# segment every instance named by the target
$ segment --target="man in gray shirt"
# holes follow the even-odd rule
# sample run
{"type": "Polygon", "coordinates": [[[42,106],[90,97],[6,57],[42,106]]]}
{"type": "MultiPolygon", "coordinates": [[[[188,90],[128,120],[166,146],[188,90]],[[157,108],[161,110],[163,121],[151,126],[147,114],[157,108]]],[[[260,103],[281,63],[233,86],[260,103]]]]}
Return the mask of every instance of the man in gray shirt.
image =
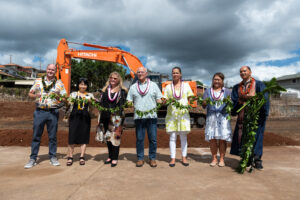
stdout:
{"type": "MultiPolygon", "coordinates": [[[[148,73],[146,68],[140,67],[137,71],[138,81],[130,87],[127,97],[128,102],[133,102],[135,110],[144,111],[148,111],[155,108],[157,105],[157,103],[161,103],[162,94],[157,84],[151,81],[147,77],[148,73]]],[[[157,113],[155,112],[150,113],[141,117],[135,112],[134,117],[136,128],[136,146],[137,156],[138,160],[136,164],[137,167],[142,167],[144,163],[144,147],[145,129],[147,129],[149,144],[149,151],[150,167],[156,167],[157,165],[155,159],[156,159],[157,139],[157,113]]]]}

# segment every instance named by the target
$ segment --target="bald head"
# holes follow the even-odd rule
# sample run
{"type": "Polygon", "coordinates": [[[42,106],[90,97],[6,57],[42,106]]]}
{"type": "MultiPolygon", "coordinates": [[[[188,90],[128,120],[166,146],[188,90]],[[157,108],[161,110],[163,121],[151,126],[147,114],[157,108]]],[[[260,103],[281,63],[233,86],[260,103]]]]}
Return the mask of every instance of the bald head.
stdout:
{"type": "Polygon", "coordinates": [[[240,75],[244,82],[245,81],[246,81],[250,79],[252,72],[251,73],[251,68],[248,66],[242,66],[240,69],[240,75]]]}
{"type": "Polygon", "coordinates": [[[139,67],[137,71],[137,76],[139,80],[139,81],[143,83],[146,79],[148,74],[147,71],[148,70],[144,67],[139,67]]]}
{"type": "Polygon", "coordinates": [[[55,76],[56,72],[56,68],[55,64],[49,64],[47,67],[46,72],[47,78],[48,80],[52,80],[55,76]]]}
{"type": "Polygon", "coordinates": [[[137,69],[137,74],[140,70],[141,71],[147,72],[147,68],[146,68],[142,66],[137,69]]]}

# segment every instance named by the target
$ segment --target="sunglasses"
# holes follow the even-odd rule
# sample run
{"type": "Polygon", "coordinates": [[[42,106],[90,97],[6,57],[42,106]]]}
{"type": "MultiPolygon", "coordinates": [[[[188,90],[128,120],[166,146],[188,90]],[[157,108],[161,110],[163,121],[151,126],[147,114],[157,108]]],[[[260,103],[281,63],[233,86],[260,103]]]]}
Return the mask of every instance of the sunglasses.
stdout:
{"type": "Polygon", "coordinates": [[[85,82],[89,79],[86,78],[79,78],[79,82],[83,82],[81,81],[85,82]]]}

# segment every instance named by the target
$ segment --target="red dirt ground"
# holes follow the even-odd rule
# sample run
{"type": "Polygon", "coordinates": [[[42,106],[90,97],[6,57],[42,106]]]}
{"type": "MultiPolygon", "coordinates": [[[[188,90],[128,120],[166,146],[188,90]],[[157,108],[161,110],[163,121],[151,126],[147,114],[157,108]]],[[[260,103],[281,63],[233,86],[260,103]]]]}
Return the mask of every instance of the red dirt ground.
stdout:
{"type": "MultiPolygon", "coordinates": [[[[30,146],[32,137],[32,128],[33,112],[35,108],[33,102],[0,102],[0,138],[1,136],[0,146],[30,146]]],[[[268,124],[267,127],[264,138],[264,146],[296,145],[300,145],[300,141],[298,137],[294,137],[294,135],[299,135],[298,131],[296,127],[293,129],[294,124],[299,123],[296,120],[279,120],[275,121],[270,121],[269,125],[271,132],[268,131],[268,124]],[[281,134],[279,130],[277,134],[276,130],[278,130],[271,127],[278,127],[282,128],[283,126],[291,128],[288,135],[292,137],[286,137],[287,134],[281,134]],[[278,125],[278,123],[282,123],[282,125],[278,125]],[[293,130],[295,130],[295,134],[293,134],[293,130]]],[[[204,139],[204,129],[192,129],[192,132],[188,136],[188,143],[189,147],[208,147],[208,143],[204,139]]],[[[135,147],[135,129],[126,129],[123,134],[121,145],[123,147],[135,147]]],[[[59,123],[59,129],[57,135],[58,146],[67,146],[68,136],[68,128],[61,120],[59,123]]],[[[165,148],[169,147],[169,138],[164,129],[158,129],[158,139],[157,137],[158,147],[165,148]]],[[[93,119],[91,137],[89,146],[95,146],[103,147],[107,145],[101,144],[94,140],[95,132],[95,119],[93,119]]],[[[41,145],[46,146],[48,145],[48,141],[46,129],[45,130],[42,138],[41,145]]],[[[147,140],[145,140],[145,147],[149,146],[147,140]]],[[[176,144],[179,146],[179,139],[176,144]]]]}

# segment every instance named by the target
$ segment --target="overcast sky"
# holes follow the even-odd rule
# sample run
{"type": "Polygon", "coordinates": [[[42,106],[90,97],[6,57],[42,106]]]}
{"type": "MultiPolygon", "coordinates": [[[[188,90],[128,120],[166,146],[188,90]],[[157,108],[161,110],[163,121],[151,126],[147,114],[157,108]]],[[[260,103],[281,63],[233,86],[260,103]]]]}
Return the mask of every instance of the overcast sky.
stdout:
{"type": "Polygon", "coordinates": [[[38,67],[41,58],[43,69],[48,64],[56,60],[56,49],[60,39],[65,38],[69,41],[113,46],[117,45],[122,46],[141,59],[149,69],[170,74],[172,67],[176,65],[182,67],[184,78],[199,80],[209,85],[214,72],[224,72],[228,85],[232,85],[240,81],[239,68],[243,65],[250,65],[255,77],[262,80],[267,80],[274,77],[300,72],[300,11],[300,1],[294,0],[246,0],[187,0],[183,1],[151,0],[52,0],[45,1],[33,0],[0,0],[0,64],[6,64],[10,62],[10,54],[13,62],[20,65],[38,67]]]}

